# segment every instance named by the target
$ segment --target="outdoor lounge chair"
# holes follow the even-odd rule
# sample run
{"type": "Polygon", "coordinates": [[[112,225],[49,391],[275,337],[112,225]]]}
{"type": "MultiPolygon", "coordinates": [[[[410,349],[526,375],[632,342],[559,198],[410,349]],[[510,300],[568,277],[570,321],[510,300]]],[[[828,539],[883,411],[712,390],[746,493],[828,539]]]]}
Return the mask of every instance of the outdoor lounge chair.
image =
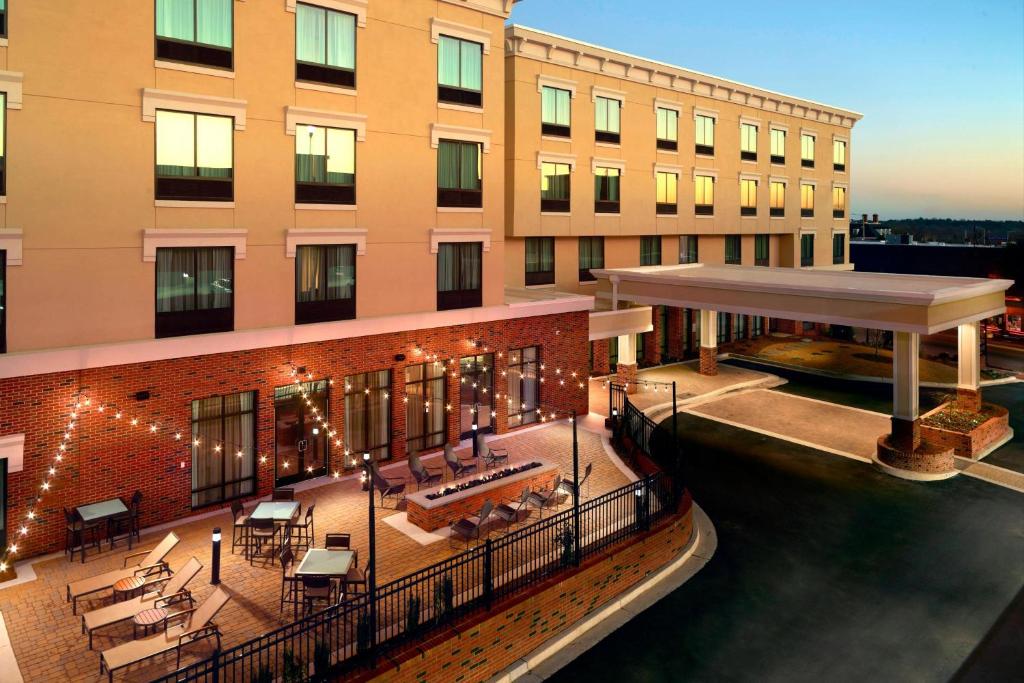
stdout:
{"type": "Polygon", "coordinates": [[[154,581],[165,573],[170,573],[170,569],[165,560],[170,551],[178,544],[180,538],[171,531],[156,547],[149,551],[142,551],[126,555],[124,559],[124,567],[69,583],[66,587],[66,600],[72,602],[73,614],[77,614],[77,600],[87,595],[111,589],[118,580],[136,575],[143,575],[148,582],[154,581]],[[134,559],[135,563],[129,568],[129,561],[134,559]]]}
{"type": "Polygon", "coordinates": [[[481,534],[494,507],[490,500],[486,500],[477,516],[466,517],[450,524],[450,533],[449,540],[456,537],[465,540],[468,549],[471,540],[481,540],[481,534]]]}
{"type": "Polygon", "coordinates": [[[381,507],[384,507],[384,502],[386,498],[394,498],[397,504],[404,496],[406,486],[406,482],[401,479],[390,479],[383,476],[374,465],[371,469],[371,474],[373,486],[377,489],[381,497],[381,507]]]}
{"type": "Polygon", "coordinates": [[[507,464],[509,460],[509,455],[507,449],[501,448],[492,448],[487,445],[482,434],[477,436],[478,452],[481,460],[484,464],[485,468],[490,467],[507,464]]]}
{"type": "Polygon", "coordinates": [[[202,569],[201,563],[193,556],[182,568],[171,576],[159,580],[165,584],[156,591],[86,612],[82,616],[82,632],[88,634],[88,647],[92,650],[93,632],[97,629],[115,624],[131,619],[137,614],[147,609],[158,607],[166,607],[185,602],[192,606],[191,594],[185,587],[202,569]]]}
{"type": "Polygon", "coordinates": [[[444,449],[444,458],[445,462],[452,471],[454,477],[457,478],[463,475],[476,471],[477,465],[471,460],[463,460],[457,457],[450,444],[445,444],[444,449]]]}
{"type": "Polygon", "coordinates": [[[416,453],[410,453],[408,463],[410,471],[417,485],[417,489],[425,486],[429,486],[442,480],[443,476],[443,470],[439,468],[428,468],[423,465],[416,453]]]}
{"type": "MultiPolygon", "coordinates": [[[[592,463],[588,463],[585,468],[584,475],[579,484],[579,490],[582,491],[583,485],[588,483],[589,478],[592,472],[592,463]]],[[[560,485],[563,491],[564,491],[571,496],[574,488],[574,482],[570,479],[563,479],[560,485]]],[[[582,492],[579,493],[580,497],[582,498],[582,492]]],[[[588,499],[589,497],[589,485],[588,487],[588,499]]]]}
{"type": "Polygon", "coordinates": [[[541,519],[543,516],[543,509],[546,507],[557,506],[561,500],[565,498],[565,493],[560,490],[562,480],[560,476],[554,480],[552,488],[532,492],[528,497],[528,504],[539,509],[541,519]]]}
{"type": "MultiPolygon", "coordinates": [[[[510,499],[500,504],[494,508],[493,515],[506,523],[506,532],[509,530],[512,524],[518,521],[521,513],[526,506],[531,492],[529,487],[524,487],[518,500],[514,499],[510,499]]],[[[527,507],[527,516],[529,511],[527,507]]]]}
{"type": "Polygon", "coordinates": [[[107,671],[108,681],[112,682],[115,671],[171,651],[176,651],[176,668],[180,667],[181,647],[211,637],[216,638],[218,651],[220,649],[221,633],[212,620],[232,596],[224,587],[219,586],[198,606],[171,615],[165,622],[163,632],[151,637],[121,644],[100,653],[100,675],[107,671]]]}

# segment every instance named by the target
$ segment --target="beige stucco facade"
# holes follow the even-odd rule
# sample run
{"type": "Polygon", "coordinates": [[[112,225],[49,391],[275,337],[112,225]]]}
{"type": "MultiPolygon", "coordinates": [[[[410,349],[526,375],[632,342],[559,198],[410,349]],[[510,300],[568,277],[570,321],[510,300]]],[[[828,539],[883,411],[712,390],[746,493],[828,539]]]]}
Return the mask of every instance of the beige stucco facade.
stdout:
{"type": "Polygon", "coordinates": [[[800,266],[800,233],[815,234],[814,267],[848,268],[848,236],[842,264],[833,264],[832,237],[835,232],[848,233],[852,127],[861,114],[780,94],[518,26],[506,28],[506,106],[507,114],[506,177],[506,271],[509,284],[524,284],[524,237],[555,237],[556,289],[592,293],[593,283],[579,283],[577,237],[603,236],[606,269],[639,265],[641,236],[661,236],[661,264],[679,263],[679,235],[699,235],[699,261],[711,264],[725,263],[725,235],[741,235],[743,265],[754,265],[754,235],[769,234],[769,263],[773,266],[800,266]],[[556,215],[540,212],[540,159],[572,162],[570,214],[556,215]],[[571,91],[571,139],[541,134],[541,87],[546,84],[571,91]],[[593,166],[612,166],[621,169],[621,196],[619,214],[595,214],[593,166]],[[595,141],[595,94],[621,99],[621,144],[595,141]],[[655,173],[660,170],[678,174],[678,214],[657,215],[655,173]],[[656,110],[658,106],[678,111],[678,151],[665,151],[656,147],[656,110]],[[694,175],[714,176],[714,215],[697,216],[694,207],[694,175]],[[715,118],[714,155],[695,154],[695,114],[706,114],[715,118]],[[757,125],[757,160],[747,161],[740,158],[740,122],[757,125]],[[740,216],[740,178],[757,180],[756,216],[740,216]],[[785,182],[785,217],[769,217],[769,183],[773,180],[785,182]],[[786,130],[785,164],[770,164],[770,129],[786,130]],[[801,181],[816,185],[814,218],[800,218],[801,181]],[[815,167],[801,166],[801,136],[804,132],[815,136],[815,167]],[[846,217],[833,218],[832,186],[847,188],[846,217]],[[847,142],[845,171],[833,170],[833,139],[847,142]]]}
{"type": "MultiPolygon", "coordinates": [[[[435,311],[436,254],[431,248],[432,231],[456,229],[487,245],[483,254],[483,305],[503,302],[504,81],[503,24],[512,3],[505,0],[327,0],[310,2],[358,13],[355,89],[308,87],[296,82],[294,0],[234,1],[233,71],[159,63],[154,58],[154,2],[112,0],[98,13],[94,2],[71,0],[63,3],[11,2],[8,45],[0,48],[0,69],[23,76],[23,107],[7,111],[7,196],[0,208],[0,229],[22,230],[23,264],[7,267],[9,352],[154,338],[154,262],[144,260],[144,230],[207,230],[244,247],[244,259],[235,247],[235,331],[293,324],[295,263],[286,253],[287,232],[327,228],[338,239],[363,241],[357,261],[357,315],[361,318],[435,311]],[[155,123],[145,120],[143,89],[178,95],[213,97],[212,103],[242,101],[244,131],[236,117],[234,137],[234,201],[222,207],[172,208],[154,200],[155,123]],[[285,131],[288,108],[346,115],[363,122],[366,138],[356,143],[356,206],[310,210],[295,205],[295,136],[285,131]],[[482,210],[438,211],[436,197],[437,151],[430,141],[437,125],[451,138],[456,127],[485,138],[482,210]],[[483,60],[483,106],[479,109],[438,105],[436,26],[486,39],[483,60]]],[[[292,123],[305,124],[300,112],[292,123]]],[[[167,244],[185,244],[174,236],[167,244]]]]}

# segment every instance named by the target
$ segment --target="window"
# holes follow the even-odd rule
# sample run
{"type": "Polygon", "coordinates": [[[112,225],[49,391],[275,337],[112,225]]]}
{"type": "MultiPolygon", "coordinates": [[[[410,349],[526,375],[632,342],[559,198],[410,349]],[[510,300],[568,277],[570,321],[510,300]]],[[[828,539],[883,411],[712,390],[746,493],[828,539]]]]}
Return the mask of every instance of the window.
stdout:
{"type": "MultiPolygon", "coordinates": [[[[8,34],[7,29],[7,11],[6,0],[0,0],[0,37],[7,37],[8,34]]],[[[3,541],[3,526],[1,521],[0,524],[0,541],[3,541]]],[[[4,544],[0,547],[6,547],[4,544]]]]}
{"type": "Polygon", "coordinates": [[[442,35],[438,39],[438,101],[473,106],[482,106],[482,58],[483,44],[442,35]]]}
{"type": "Polygon", "coordinates": [[[308,126],[298,127],[296,133],[296,174],[295,203],[355,204],[355,130],[308,126]]]}
{"type": "Polygon", "coordinates": [[[617,99],[595,96],[595,140],[599,142],[613,143],[618,144],[620,140],[620,114],[621,102],[617,99]]]}
{"type": "Polygon", "coordinates": [[[6,345],[6,250],[0,250],[0,353],[6,353],[7,348],[6,345]]]}
{"type": "Polygon", "coordinates": [[[783,217],[785,214],[785,199],[786,187],[785,183],[776,181],[770,181],[770,217],[783,217]]]}
{"type": "Polygon", "coordinates": [[[714,134],[715,120],[713,117],[704,115],[695,115],[695,151],[697,154],[710,155],[714,155],[714,134]]]}
{"type": "Polygon", "coordinates": [[[616,168],[597,167],[594,171],[595,175],[595,213],[618,213],[620,209],[620,170],[616,168]]]}
{"type": "Polygon", "coordinates": [[[845,262],[845,233],[833,233],[832,248],[833,264],[841,264],[845,262]]]}
{"type": "Polygon", "coordinates": [[[740,235],[725,235],[725,263],[729,265],[741,265],[741,239],[740,235]]]}
{"type": "Polygon", "coordinates": [[[846,200],[846,188],[842,187],[833,187],[832,191],[833,209],[833,218],[845,218],[846,200]]]}
{"type": "Polygon", "coordinates": [[[698,237],[695,235],[682,235],[679,239],[679,264],[690,264],[699,262],[698,255],[698,237]]]}
{"type": "Polygon", "coordinates": [[[591,268],[599,269],[604,268],[604,237],[582,237],[578,239],[579,262],[579,282],[596,281],[596,277],[589,272],[591,268]]]}
{"type": "Polygon", "coordinates": [[[751,124],[741,123],[740,129],[741,137],[740,154],[741,160],[753,161],[757,161],[757,144],[758,126],[751,124]]]}
{"type": "Polygon", "coordinates": [[[355,318],[355,245],[315,245],[311,246],[297,246],[296,251],[296,290],[295,323],[299,324],[350,319],[355,318]]]}
{"type": "Polygon", "coordinates": [[[540,403],[540,388],[539,377],[540,347],[532,346],[519,349],[513,349],[509,351],[507,372],[508,388],[508,427],[515,427],[536,422],[538,418],[537,410],[540,403]]]}
{"type": "MultiPolygon", "coordinates": [[[[7,97],[6,93],[0,93],[0,196],[6,196],[6,135],[7,97]]],[[[0,7],[4,1],[0,0],[0,7]]]]}
{"type": "Polygon", "coordinates": [[[636,356],[637,360],[642,362],[646,357],[646,345],[647,333],[637,333],[635,336],[635,340],[636,356]]]}
{"type": "Polygon", "coordinates": [[[786,131],[779,129],[770,129],[770,141],[771,145],[770,156],[770,162],[773,164],[785,164],[785,153],[786,131]]]}
{"type": "Polygon", "coordinates": [[[609,367],[611,372],[615,373],[618,362],[618,337],[612,337],[608,339],[609,359],[609,367]]]}
{"type": "Polygon", "coordinates": [[[814,265],[814,233],[805,233],[800,235],[801,259],[801,267],[809,267],[814,265]]]}
{"type": "Polygon", "coordinates": [[[191,401],[192,465],[191,505],[196,508],[255,494],[256,392],[250,391],[191,401]]]}
{"type": "Polygon", "coordinates": [[[657,122],[656,120],[657,130],[656,143],[657,149],[663,150],[674,151],[678,150],[678,122],[679,114],[676,110],[659,107],[656,110],[657,122]]]}
{"type": "Polygon", "coordinates": [[[678,208],[678,199],[677,195],[678,185],[678,174],[669,172],[656,172],[656,213],[664,215],[673,215],[677,214],[678,208]]]}
{"type": "Polygon", "coordinates": [[[528,237],[525,241],[525,285],[541,285],[554,284],[555,280],[554,265],[554,237],[528,237]]]}
{"type": "Polygon", "coordinates": [[[355,60],[356,16],[306,4],[298,3],[296,7],[296,80],[315,82],[347,87],[355,87],[355,60]]]}
{"type": "Polygon", "coordinates": [[[482,306],[482,242],[467,242],[465,243],[440,243],[438,249],[437,274],[437,310],[443,310],[476,307],[482,306]]]}
{"type": "Polygon", "coordinates": [[[658,313],[661,332],[659,340],[659,353],[663,362],[668,359],[669,351],[668,345],[669,341],[669,315],[667,306],[662,305],[658,307],[658,313]]]}
{"type": "Polygon", "coordinates": [[[807,134],[801,134],[801,167],[813,168],[815,164],[815,136],[807,134]]]}
{"type": "Polygon", "coordinates": [[[407,366],[405,370],[406,429],[407,451],[412,452],[419,452],[427,449],[441,447],[447,440],[447,411],[446,362],[436,361],[407,366]]]}
{"type": "Polygon", "coordinates": [[[344,426],[345,448],[360,461],[363,453],[369,452],[374,461],[387,460],[390,456],[391,434],[391,404],[389,395],[391,382],[391,370],[380,370],[345,377],[344,426]]]}
{"type": "Polygon", "coordinates": [[[571,165],[563,163],[541,162],[541,212],[570,212],[570,179],[571,165]]]}
{"type": "Polygon", "coordinates": [[[233,279],[234,249],[230,247],[176,248],[158,248],[156,252],[156,336],[158,338],[196,334],[229,331],[233,329],[233,279]]]}
{"type": "Polygon", "coordinates": [[[228,117],[159,110],[156,114],[156,200],[233,201],[233,117],[228,117]]]}
{"type": "Polygon", "coordinates": [[[542,134],[563,137],[571,137],[571,91],[547,86],[542,86],[542,134]]]}
{"type": "Polygon", "coordinates": [[[750,179],[740,179],[740,212],[741,216],[756,216],[757,212],[757,181],[750,179]]]}
{"type": "Polygon", "coordinates": [[[438,146],[438,164],[437,177],[438,181],[437,200],[437,207],[451,207],[482,208],[482,143],[440,140],[438,146]]]}
{"type": "Polygon", "coordinates": [[[755,240],[754,244],[755,248],[755,266],[769,266],[769,235],[764,234],[755,235],[755,240]]]}
{"type": "Polygon", "coordinates": [[[661,265],[661,236],[643,236],[640,240],[640,266],[648,266],[661,265]]]}
{"type": "Polygon", "coordinates": [[[801,184],[801,217],[813,217],[814,213],[814,200],[815,186],[810,184],[801,184]]]}
{"type": "Polygon", "coordinates": [[[833,166],[835,171],[845,172],[846,168],[846,149],[847,143],[842,140],[833,140],[833,166]]]}
{"type": "Polygon", "coordinates": [[[714,211],[714,177],[710,176],[695,175],[695,213],[698,215],[713,215],[714,211]]]}
{"type": "Polygon", "coordinates": [[[156,0],[156,58],[196,64],[231,70],[233,66],[232,36],[233,32],[233,0],[156,0]]]}

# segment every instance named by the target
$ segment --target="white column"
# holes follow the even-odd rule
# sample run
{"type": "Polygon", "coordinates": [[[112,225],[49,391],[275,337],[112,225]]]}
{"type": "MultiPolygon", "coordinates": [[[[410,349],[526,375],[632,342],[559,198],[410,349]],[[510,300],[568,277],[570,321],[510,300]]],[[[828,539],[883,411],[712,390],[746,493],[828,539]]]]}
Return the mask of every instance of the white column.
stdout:
{"type": "Polygon", "coordinates": [[[718,320],[717,311],[700,309],[700,342],[702,347],[707,348],[716,348],[718,336],[718,320]]]}
{"type": "Polygon", "coordinates": [[[636,365],[636,338],[635,334],[618,335],[618,363],[626,365],[636,365]]]}
{"type": "Polygon", "coordinates": [[[980,384],[980,331],[978,322],[958,324],[958,389],[964,389],[978,392],[980,384]]]}
{"type": "Polygon", "coordinates": [[[893,418],[914,422],[918,417],[919,411],[919,333],[895,332],[893,348],[893,418]]]}

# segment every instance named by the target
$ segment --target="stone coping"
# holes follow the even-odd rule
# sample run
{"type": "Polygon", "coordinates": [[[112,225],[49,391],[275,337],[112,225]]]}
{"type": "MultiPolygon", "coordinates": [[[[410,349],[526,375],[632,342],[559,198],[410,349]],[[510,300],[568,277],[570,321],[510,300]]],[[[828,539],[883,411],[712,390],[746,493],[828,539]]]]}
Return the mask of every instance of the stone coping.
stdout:
{"type": "MultiPolygon", "coordinates": [[[[540,463],[540,467],[534,467],[512,475],[498,479],[432,500],[427,498],[427,495],[433,494],[455,483],[461,483],[484,476],[487,473],[477,473],[463,480],[457,480],[412,493],[406,494],[406,500],[428,510],[446,506],[490,490],[527,479],[558,469],[558,466],[541,459],[531,459],[518,463],[512,463],[508,467],[519,466],[534,462],[540,463]]],[[[505,467],[493,471],[501,471],[505,467]]]]}

